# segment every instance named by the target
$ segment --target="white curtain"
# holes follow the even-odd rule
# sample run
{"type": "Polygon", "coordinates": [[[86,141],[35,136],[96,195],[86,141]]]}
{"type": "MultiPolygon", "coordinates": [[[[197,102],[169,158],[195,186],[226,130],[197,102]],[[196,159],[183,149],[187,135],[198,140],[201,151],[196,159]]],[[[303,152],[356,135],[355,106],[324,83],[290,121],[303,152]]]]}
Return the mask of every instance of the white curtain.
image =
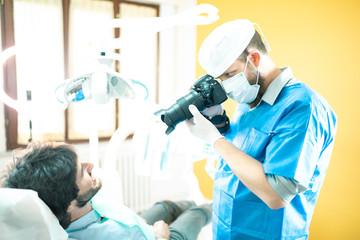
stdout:
{"type": "Polygon", "coordinates": [[[18,143],[27,145],[30,133],[29,121],[32,120],[32,129],[33,139],[64,140],[64,111],[57,104],[54,96],[54,91],[56,84],[64,80],[64,65],[62,0],[14,0],[14,17],[15,43],[17,50],[16,58],[17,90],[17,96],[20,101],[26,101],[26,91],[31,91],[32,95],[32,101],[37,107],[36,111],[31,114],[18,113],[18,143]]]}
{"type": "MultiPolygon", "coordinates": [[[[104,41],[114,38],[114,30],[106,25],[113,17],[113,5],[111,1],[94,1],[72,0],[70,6],[70,77],[74,77],[91,69],[87,68],[92,64],[89,58],[99,53],[97,46],[104,41]]],[[[115,100],[111,100],[106,104],[96,104],[91,101],[83,101],[69,105],[69,138],[82,139],[87,139],[94,129],[99,137],[110,137],[115,130],[115,100]]]]}

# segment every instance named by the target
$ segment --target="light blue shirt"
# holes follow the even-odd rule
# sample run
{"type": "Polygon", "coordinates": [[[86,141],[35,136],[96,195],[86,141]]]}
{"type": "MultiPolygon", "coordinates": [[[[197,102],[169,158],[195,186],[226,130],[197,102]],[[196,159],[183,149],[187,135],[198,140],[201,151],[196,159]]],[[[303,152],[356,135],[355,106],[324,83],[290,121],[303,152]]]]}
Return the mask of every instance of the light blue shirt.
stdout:
{"type": "Polygon", "coordinates": [[[66,230],[70,238],[81,240],[95,240],[104,239],[108,240],[131,239],[140,239],[138,240],[146,239],[143,235],[141,229],[137,226],[129,227],[113,220],[102,216],[94,210],[93,210],[82,217],[71,223],[69,227],[66,230]]]}

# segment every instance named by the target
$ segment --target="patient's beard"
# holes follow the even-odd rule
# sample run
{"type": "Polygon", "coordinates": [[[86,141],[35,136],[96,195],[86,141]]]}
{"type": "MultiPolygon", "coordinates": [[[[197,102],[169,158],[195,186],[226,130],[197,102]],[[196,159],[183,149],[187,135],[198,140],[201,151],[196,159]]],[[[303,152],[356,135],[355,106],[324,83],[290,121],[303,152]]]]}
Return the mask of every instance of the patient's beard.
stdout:
{"type": "Polygon", "coordinates": [[[77,203],[77,207],[81,208],[85,206],[93,197],[99,191],[102,186],[100,179],[97,180],[99,181],[98,184],[94,187],[93,187],[89,190],[83,194],[78,196],[76,199],[77,203]]]}

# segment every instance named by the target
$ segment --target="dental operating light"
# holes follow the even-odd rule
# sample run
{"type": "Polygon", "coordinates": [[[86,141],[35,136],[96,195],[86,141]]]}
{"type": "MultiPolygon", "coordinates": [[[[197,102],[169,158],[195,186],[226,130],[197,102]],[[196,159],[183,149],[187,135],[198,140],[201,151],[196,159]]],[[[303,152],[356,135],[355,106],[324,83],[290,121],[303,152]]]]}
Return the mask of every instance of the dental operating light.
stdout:
{"type": "Polygon", "coordinates": [[[58,101],[66,107],[69,102],[78,102],[84,100],[88,100],[92,99],[96,104],[105,104],[112,98],[120,99],[119,98],[135,99],[136,95],[134,89],[135,84],[139,85],[144,88],[146,95],[143,100],[147,99],[148,93],[146,86],[139,81],[128,78],[111,69],[111,64],[113,60],[119,60],[118,56],[112,53],[101,52],[99,57],[95,59],[98,62],[92,71],[76,77],[66,80],[55,89],[55,94],[58,101]]]}
{"type": "MultiPolygon", "coordinates": [[[[122,61],[122,57],[119,53],[109,52],[99,51],[100,54],[92,58],[99,62],[97,70],[80,75],[66,80],[55,88],[55,95],[58,101],[67,107],[68,102],[75,102],[87,99],[92,99],[97,103],[103,104],[108,102],[109,98],[127,98],[134,99],[136,96],[134,89],[134,85],[142,86],[146,93],[145,100],[147,97],[148,91],[145,85],[139,81],[131,79],[111,70],[110,65],[113,60],[122,61]]],[[[131,18],[113,19],[108,26],[115,28],[130,27],[137,33],[143,34],[155,33],[170,27],[189,25],[204,25],[213,23],[219,19],[217,8],[209,4],[199,4],[199,5],[177,14],[165,17],[135,18],[131,18]]],[[[28,102],[13,99],[7,95],[2,87],[0,90],[0,101],[19,112],[29,112],[33,111],[33,105],[28,102]]],[[[98,45],[99,49],[119,49],[122,45],[127,44],[133,35],[125,39],[121,38],[112,39],[103,43],[98,45]]],[[[15,45],[0,53],[0,63],[5,64],[6,60],[15,54],[15,45]]]]}
{"type": "Polygon", "coordinates": [[[95,48],[98,49],[98,54],[88,59],[88,61],[96,61],[95,70],[75,77],[67,80],[62,83],[56,88],[55,93],[57,100],[66,107],[69,102],[75,102],[92,99],[96,103],[101,104],[105,104],[112,98],[117,98],[138,99],[139,91],[134,90],[134,85],[139,85],[145,89],[146,95],[143,99],[147,99],[148,91],[145,85],[139,81],[128,78],[111,69],[111,65],[114,60],[122,62],[123,58],[121,54],[113,52],[114,49],[118,49],[127,44],[132,44],[132,39],[137,38],[141,35],[143,40],[146,41],[146,36],[160,31],[170,27],[185,25],[203,25],[212,23],[219,19],[217,8],[209,4],[200,4],[190,9],[174,15],[166,17],[130,18],[112,19],[109,25],[113,28],[122,28],[133,29],[128,36],[112,39],[96,44],[95,48]]]}

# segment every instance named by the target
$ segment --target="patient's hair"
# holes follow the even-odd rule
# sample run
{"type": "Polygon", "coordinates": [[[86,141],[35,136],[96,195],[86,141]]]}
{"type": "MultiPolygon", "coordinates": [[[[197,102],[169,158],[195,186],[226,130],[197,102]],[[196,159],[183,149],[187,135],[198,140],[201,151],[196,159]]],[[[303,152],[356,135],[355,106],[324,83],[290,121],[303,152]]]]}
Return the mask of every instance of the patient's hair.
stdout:
{"type": "Polygon", "coordinates": [[[72,200],[77,197],[79,190],[76,184],[77,164],[77,153],[74,147],[68,144],[62,143],[42,143],[38,142],[29,144],[26,149],[20,150],[15,153],[13,166],[10,170],[5,181],[5,187],[12,188],[27,189],[31,189],[37,192],[40,199],[42,199],[49,207],[58,219],[62,227],[66,229],[70,223],[70,213],[66,212],[72,200]]]}

